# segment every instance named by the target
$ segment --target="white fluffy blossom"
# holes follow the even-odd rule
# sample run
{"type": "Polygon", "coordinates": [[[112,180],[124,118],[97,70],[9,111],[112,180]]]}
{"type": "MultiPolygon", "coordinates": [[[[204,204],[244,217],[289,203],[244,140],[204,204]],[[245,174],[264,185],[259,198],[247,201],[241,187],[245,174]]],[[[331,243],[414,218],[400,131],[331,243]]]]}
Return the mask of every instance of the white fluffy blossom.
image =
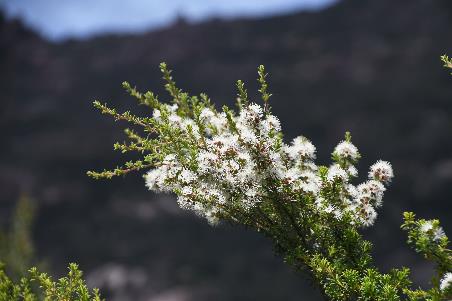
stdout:
{"type": "Polygon", "coordinates": [[[152,169],[145,174],[145,182],[148,189],[158,191],[164,186],[164,184],[162,180],[162,173],[160,169],[152,169]]]}
{"type": "Polygon", "coordinates": [[[255,125],[261,122],[261,119],[263,115],[263,111],[262,107],[254,103],[248,106],[243,108],[240,112],[239,116],[236,121],[240,124],[247,125],[255,125]]]}
{"type": "Polygon", "coordinates": [[[433,237],[434,241],[438,242],[439,241],[446,236],[444,230],[443,231],[442,227],[438,227],[434,230],[433,237]]]}
{"type": "Polygon", "coordinates": [[[357,193],[356,199],[360,202],[372,203],[376,207],[380,207],[382,203],[382,199],[384,194],[384,192],[386,189],[382,183],[374,180],[370,180],[366,182],[359,185],[358,185],[357,189],[358,195],[357,193]]]}
{"type": "Polygon", "coordinates": [[[190,131],[197,139],[201,136],[198,125],[192,120],[187,118],[183,118],[180,122],[180,128],[186,133],[188,133],[190,131]]]}
{"type": "Polygon", "coordinates": [[[373,225],[377,217],[377,213],[373,207],[369,205],[365,205],[360,208],[359,217],[363,225],[367,227],[373,225]]]}
{"type": "Polygon", "coordinates": [[[240,130],[240,135],[244,142],[252,144],[255,144],[258,140],[258,139],[254,132],[250,128],[246,127],[241,127],[240,130]]]}
{"type": "Polygon", "coordinates": [[[291,146],[287,147],[286,148],[285,150],[288,155],[292,160],[309,159],[311,160],[316,158],[315,157],[316,147],[307,139],[305,137],[299,136],[293,140],[291,146]]]}
{"type": "Polygon", "coordinates": [[[379,160],[374,164],[370,167],[369,176],[370,179],[374,179],[385,183],[389,183],[392,179],[394,175],[392,167],[390,163],[386,161],[379,160]]]}
{"type": "Polygon", "coordinates": [[[263,114],[263,110],[261,106],[257,104],[253,103],[248,106],[248,110],[245,109],[244,111],[249,114],[256,118],[261,118],[263,114]]]}
{"type": "Polygon", "coordinates": [[[181,192],[182,196],[188,197],[189,196],[193,194],[193,187],[189,186],[186,186],[182,188],[181,192]]]}
{"type": "Polygon", "coordinates": [[[203,209],[204,215],[210,225],[214,226],[218,224],[220,220],[219,219],[216,215],[216,210],[215,210],[209,209],[211,210],[204,210],[203,209]]]}
{"type": "Polygon", "coordinates": [[[198,171],[201,173],[208,173],[212,170],[213,166],[217,163],[219,159],[217,155],[211,152],[210,152],[203,150],[198,155],[197,159],[198,167],[198,171]]]}
{"type": "Polygon", "coordinates": [[[442,227],[438,226],[435,226],[433,222],[429,220],[425,220],[427,221],[422,221],[422,222],[419,227],[419,230],[423,233],[427,235],[436,242],[440,241],[444,236],[445,238],[445,233],[442,227]]]}
{"type": "Polygon", "coordinates": [[[211,125],[217,129],[217,131],[221,132],[225,130],[227,126],[227,120],[225,112],[218,114],[211,118],[210,121],[211,125]]]}
{"type": "Polygon", "coordinates": [[[168,116],[168,118],[169,122],[176,126],[181,124],[182,120],[182,118],[178,115],[174,113],[173,113],[168,116]]]}
{"type": "Polygon", "coordinates": [[[345,187],[345,191],[347,194],[347,196],[353,199],[357,198],[359,194],[357,187],[351,184],[347,184],[345,187]]]}
{"type": "Polygon", "coordinates": [[[420,227],[420,231],[424,233],[428,233],[428,232],[433,230],[433,223],[430,221],[425,221],[421,223],[420,227]]]}
{"type": "Polygon", "coordinates": [[[377,217],[377,213],[375,209],[382,205],[382,200],[384,192],[386,189],[382,183],[378,181],[374,180],[370,180],[360,184],[356,187],[349,184],[346,188],[347,195],[351,198],[350,205],[350,210],[356,214],[357,219],[363,227],[367,227],[373,225],[377,217]]]}
{"type": "Polygon", "coordinates": [[[203,123],[206,128],[206,133],[209,135],[213,134],[212,133],[212,129],[214,129],[218,132],[221,133],[226,129],[227,125],[227,120],[226,115],[224,112],[220,113],[215,113],[212,109],[208,108],[204,108],[201,112],[199,116],[200,121],[203,123]]]}
{"type": "Polygon", "coordinates": [[[178,180],[182,183],[187,184],[194,182],[196,180],[197,176],[195,173],[189,170],[185,169],[184,169],[180,172],[178,180]]]}
{"type": "Polygon", "coordinates": [[[346,171],[349,175],[353,177],[357,177],[358,175],[358,170],[352,165],[351,165],[347,167],[346,171]]]}
{"type": "Polygon", "coordinates": [[[320,192],[321,187],[322,183],[320,176],[316,173],[311,171],[304,171],[300,173],[298,182],[296,183],[295,184],[295,188],[299,188],[306,193],[310,193],[316,195],[320,192]]]}
{"type": "Polygon", "coordinates": [[[452,287],[452,274],[451,272],[447,272],[442,278],[440,282],[440,289],[443,291],[450,287],[451,285],[452,287]]]}
{"type": "Polygon", "coordinates": [[[300,175],[300,170],[297,168],[290,168],[284,175],[284,179],[285,179],[287,183],[291,184],[293,183],[300,178],[301,174],[300,175]]]}
{"type": "Polygon", "coordinates": [[[281,129],[280,121],[279,120],[276,116],[272,115],[267,115],[266,119],[261,123],[261,131],[266,134],[268,134],[272,131],[274,131],[279,132],[281,129]]]}
{"type": "Polygon", "coordinates": [[[175,155],[167,155],[164,159],[161,166],[155,169],[151,170],[145,175],[145,179],[146,185],[150,190],[168,192],[172,190],[168,182],[175,179],[176,175],[182,170],[177,160],[175,155]]]}
{"type": "Polygon", "coordinates": [[[327,177],[328,181],[332,182],[335,180],[340,180],[344,182],[346,182],[347,181],[349,176],[347,172],[337,164],[333,164],[328,170],[327,177]]]}
{"type": "Polygon", "coordinates": [[[153,118],[158,121],[160,120],[161,116],[161,111],[157,109],[154,109],[153,112],[153,118]]]}
{"type": "Polygon", "coordinates": [[[341,141],[335,148],[333,153],[341,158],[343,158],[353,160],[357,160],[359,157],[359,155],[357,147],[350,142],[346,141],[341,141]]]}
{"type": "Polygon", "coordinates": [[[205,121],[209,122],[215,115],[215,113],[209,108],[204,108],[201,112],[199,116],[199,118],[202,120],[200,121],[205,121]]]}

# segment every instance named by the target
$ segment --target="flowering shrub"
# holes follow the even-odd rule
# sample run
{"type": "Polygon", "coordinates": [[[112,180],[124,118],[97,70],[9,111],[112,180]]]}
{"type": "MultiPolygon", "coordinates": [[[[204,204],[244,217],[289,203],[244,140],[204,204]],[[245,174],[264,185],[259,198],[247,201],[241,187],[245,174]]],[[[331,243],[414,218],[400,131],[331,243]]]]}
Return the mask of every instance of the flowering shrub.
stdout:
{"type": "Polygon", "coordinates": [[[243,83],[238,80],[237,113],[227,107],[217,110],[206,95],[192,96],[176,87],[170,72],[163,62],[160,67],[166,82],[165,86],[172,99],[170,103],[161,103],[153,92],[140,93],[125,81],[124,88],[142,104],[152,108],[152,116],[138,117],[129,112],[121,113],[97,101],[93,103],[101,112],[140,127],[141,132],[130,129],[124,130],[130,140],[126,143],[116,143],[114,148],[122,152],[138,151],[142,156],[141,160],[128,162],[121,168],[87,173],[96,179],[124,175],[132,171],[145,170],[145,184],[151,191],[170,192],[177,194],[177,201],[181,208],[193,211],[213,225],[223,222],[239,223],[262,233],[272,240],[276,250],[290,266],[306,272],[328,300],[450,300],[452,296],[452,258],[447,238],[438,221],[416,220],[413,213],[405,213],[405,221],[402,228],[408,232],[408,242],[427,259],[436,263],[437,269],[432,279],[433,288],[412,290],[409,278],[410,272],[408,268],[395,269],[383,274],[373,265],[371,253],[372,244],[361,236],[360,229],[373,225],[377,217],[377,210],[382,206],[384,194],[394,175],[391,163],[381,160],[372,165],[365,180],[360,184],[354,184],[358,174],[356,166],[361,156],[349,133],[333,150],[331,166],[323,166],[316,163],[316,148],[306,137],[300,136],[288,143],[284,141],[279,119],[271,112],[266,74],[262,65],[258,70],[262,105],[250,101],[243,83]]]}

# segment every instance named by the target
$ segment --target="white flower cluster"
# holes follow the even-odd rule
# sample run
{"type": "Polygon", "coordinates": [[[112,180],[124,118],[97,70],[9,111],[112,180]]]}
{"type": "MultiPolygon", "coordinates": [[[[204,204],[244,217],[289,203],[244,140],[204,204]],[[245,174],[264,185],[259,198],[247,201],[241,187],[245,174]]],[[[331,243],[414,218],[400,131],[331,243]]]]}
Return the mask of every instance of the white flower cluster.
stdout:
{"type": "Polygon", "coordinates": [[[419,229],[422,233],[426,235],[430,238],[434,240],[432,241],[439,242],[444,236],[445,238],[445,233],[442,227],[438,226],[434,226],[433,222],[429,220],[425,221],[423,221],[420,226],[419,229]]]}
{"type": "Polygon", "coordinates": [[[377,215],[375,209],[381,206],[385,185],[390,182],[393,175],[391,164],[380,160],[370,168],[368,181],[357,186],[350,184],[351,178],[358,176],[354,164],[359,157],[358,149],[349,141],[341,141],[334,150],[333,155],[341,160],[329,168],[323,177],[314,161],[316,157],[316,147],[305,137],[297,137],[288,145],[282,141],[281,127],[278,118],[268,113],[264,114],[262,107],[254,103],[242,108],[237,116],[228,117],[226,113],[220,113],[206,107],[194,118],[182,117],[177,106],[162,105],[161,110],[154,109],[153,117],[156,122],[173,127],[197,140],[196,145],[189,151],[168,154],[157,168],[149,171],[145,177],[148,188],[155,191],[176,192],[179,205],[183,208],[192,210],[205,217],[212,223],[216,223],[223,213],[232,209],[241,212],[249,212],[262,202],[287,200],[300,203],[306,195],[314,198],[318,209],[339,219],[347,212],[351,212],[357,224],[364,226],[372,225],[377,215]],[[324,196],[324,190],[337,185],[342,202],[340,205],[329,202],[324,196]],[[189,157],[190,152],[196,155],[189,157]]]}
{"type": "Polygon", "coordinates": [[[340,157],[351,160],[357,160],[359,157],[359,153],[357,147],[355,146],[351,143],[347,141],[341,141],[335,148],[333,154],[334,154],[340,157]]]}
{"type": "Polygon", "coordinates": [[[440,282],[440,289],[443,291],[452,286],[452,272],[447,272],[443,277],[440,282]]]}
{"type": "Polygon", "coordinates": [[[392,167],[389,162],[379,160],[379,161],[372,165],[369,172],[369,178],[386,183],[392,182],[391,181],[393,177],[394,176],[392,167]]]}
{"type": "Polygon", "coordinates": [[[357,176],[357,170],[351,163],[358,158],[358,153],[356,147],[349,142],[341,142],[332,154],[337,156],[346,163],[343,167],[336,163],[330,166],[326,175],[327,182],[332,183],[340,183],[342,187],[341,197],[343,202],[341,206],[333,206],[327,202],[324,198],[318,198],[317,205],[327,211],[333,213],[336,218],[341,218],[344,212],[352,213],[358,223],[365,227],[372,225],[375,222],[377,215],[376,209],[381,207],[384,193],[386,189],[384,183],[388,183],[391,179],[393,175],[392,166],[387,162],[379,161],[372,166],[369,173],[369,180],[356,186],[350,183],[350,179],[357,176]],[[379,177],[375,176],[374,168],[377,164],[379,173],[384,173],[391,176],[386,178],[385,182],[379,177]],[[348,151],[342,152],[343,149],[348,151]]]}

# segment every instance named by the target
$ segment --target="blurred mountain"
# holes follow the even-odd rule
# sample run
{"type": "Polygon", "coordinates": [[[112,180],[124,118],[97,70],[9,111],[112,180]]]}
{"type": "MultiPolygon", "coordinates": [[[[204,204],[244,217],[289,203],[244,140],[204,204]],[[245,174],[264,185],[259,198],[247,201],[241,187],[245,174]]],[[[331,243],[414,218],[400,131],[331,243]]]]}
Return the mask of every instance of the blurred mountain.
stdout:
{"type": "MultiPolygon", "coordinates": [[[[0,128],[2,132],[0,154],[0,222],[7,221],[14,203],[24,191],[41,202],[34,236],[40,256],[48,258],[58,274],[68,261],[79,262],[93,285],[102,286],[110,300],[300,300],[317,300],[318,296],[305,280],[292,272],[272,253],[270,243],[258,235],[237,227],[222,226],[213,229],[197,218],[177,208],[172,196],[156,196],[147,191],[140,175],[104,182],[96,182],[85,177],[86,170],[112,167],[123,158],[112,151],[113,141],[122,140],[121,126],[93,109],[91,103],[95,98],[125,110],[136,105],[119,84],[125,79],[143,90],[154,90],[164,99],[158,67],[158,62],[165,61],[175,70],[174,74],[181,88],[196,94],[206,91],[217,105],[233,103],[235,96],[234,83],[238,78],[248,82],[249,91],[256,91],[256,67],[263,63],[270,73],[273,111],[282,121],[288,139],[300,134],[309,137],[319,149],[319,161],[328,164],[329,153],[349,129],[364,158],[360,164],[361,175],[365,178],[367,166],[379,158],[393,162],[396,177],[386,196],[377,225],[364,234],[374,242],[377,263],[384,271],[393,266],[412,265],[417,283],[425,284],[431,267],[405,245],[405,235],[398,229],[403,210],[413,210],[425,218],[440,217],[447,232],[452,233],[452,77],[441,66],[439,55],[452,52],[452,6],[448,0],[375,0],[371,1],[345,0],[323,11],[251,20],[224,21],[215,19],[199,24],[191,24],[181,21],[168,28],[140,35],[107,35],[83,41],[70,40],[56,44],[46,41],[17,21],[0,18],[0,128]]],[[[139,107],[138,113],[150,114],[139,107]]]]}

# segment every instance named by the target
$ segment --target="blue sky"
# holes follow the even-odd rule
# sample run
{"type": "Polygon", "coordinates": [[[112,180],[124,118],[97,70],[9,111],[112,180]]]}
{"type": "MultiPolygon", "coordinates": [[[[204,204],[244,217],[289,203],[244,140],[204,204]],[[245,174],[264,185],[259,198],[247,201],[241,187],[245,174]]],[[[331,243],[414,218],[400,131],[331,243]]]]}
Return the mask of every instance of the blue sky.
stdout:
{"type": "Polygon", "coordinates": [[[168,25],[178,16],[182,16],[191,21],[199,21],[213,16],[227,18],[281,14],[302,9],[319,9],[337,1],[335,0],[0,0],[0,6],[6,13],[8,17],[18,17],[50,39],[57,40],[72,37],[82,38],[106,32],[138,32],[168,25]]]}

